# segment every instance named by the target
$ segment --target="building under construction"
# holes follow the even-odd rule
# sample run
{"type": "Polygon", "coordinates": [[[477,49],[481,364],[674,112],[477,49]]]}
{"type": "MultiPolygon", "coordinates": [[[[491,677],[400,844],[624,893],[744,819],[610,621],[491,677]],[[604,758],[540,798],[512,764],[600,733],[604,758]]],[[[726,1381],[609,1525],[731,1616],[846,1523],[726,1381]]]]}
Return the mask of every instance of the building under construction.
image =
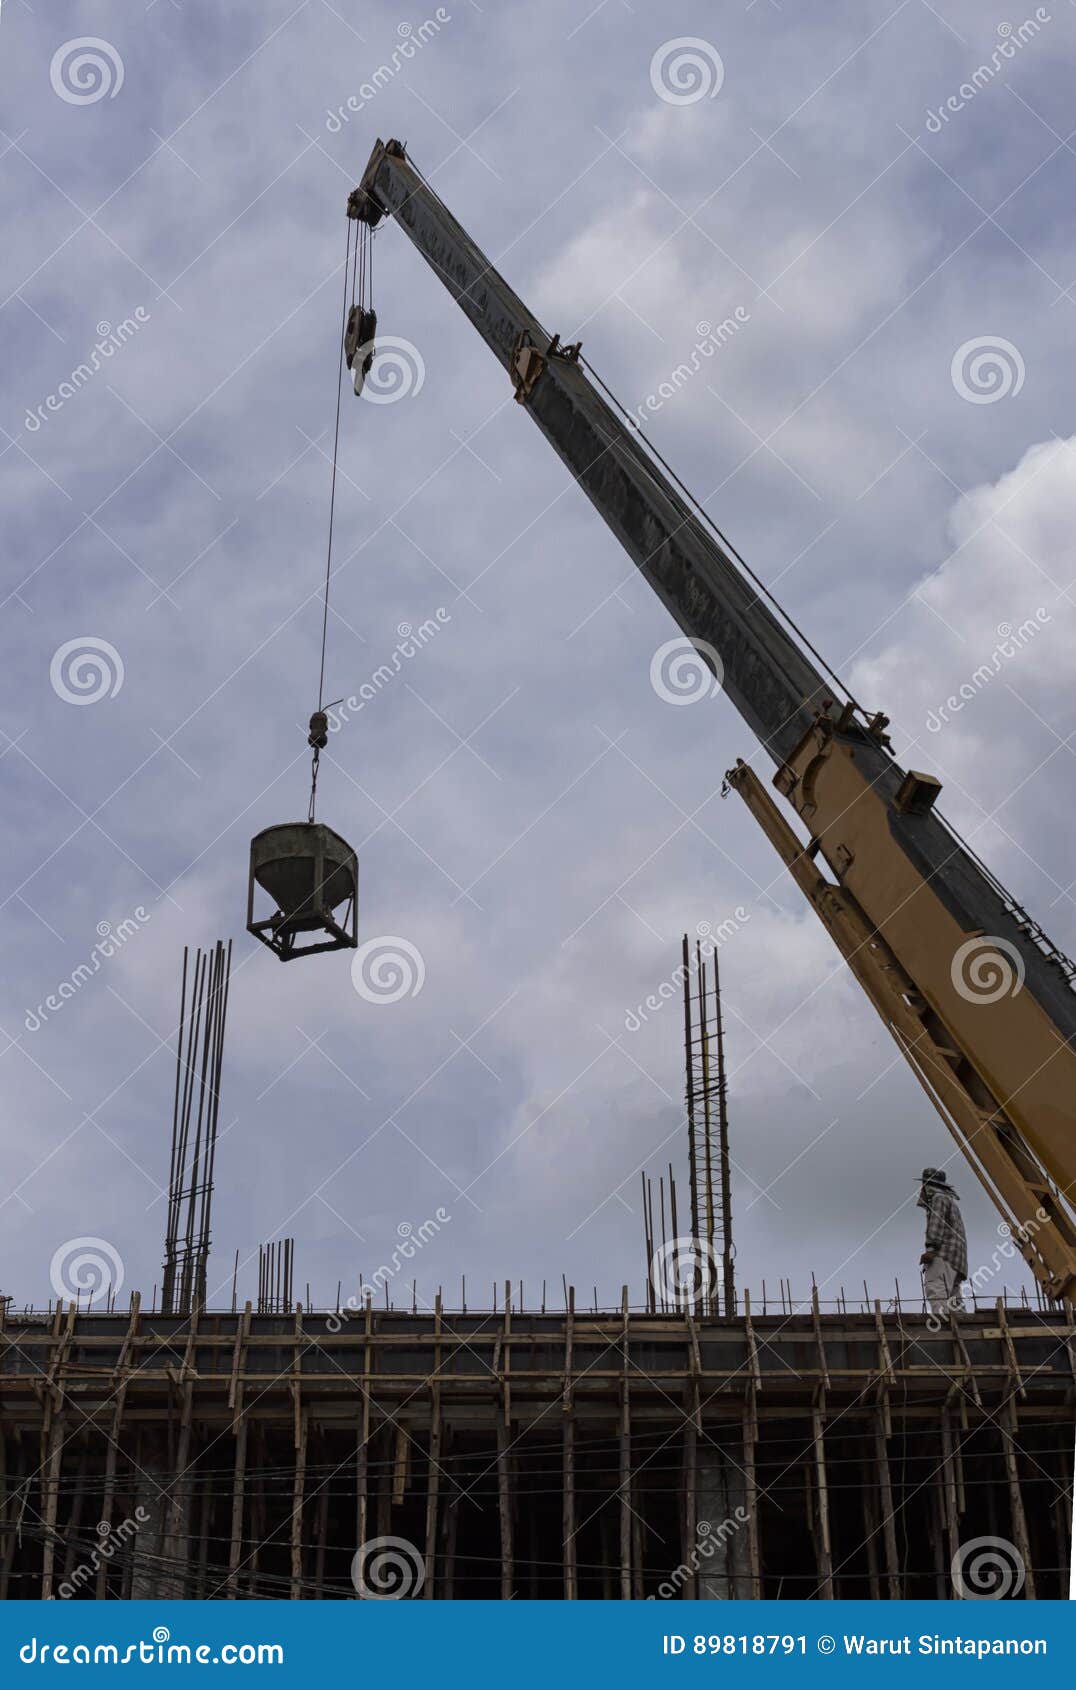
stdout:
{"type": "Polygon", "coordinates": [[[661,455],[575,343],[545,329],[450,211],[399,141],[378,142],[348,202],[329,517],[308,821],[264,828],[251,842],[246,929],[283,962],[357,946],[358,859],[346,840],[316,818],[319,759],[329,740],[326,655],[342,385],[376,384],[373,233],[393,225],[430,267],[496,359],[505,383],[684,634],[655,652],[650,684],[674,704],[721,691],[773,772],[774,798],[746,757],[737,757],[724,780],[815,913],[1008,1228],[1037,1283],[1037,1302],[958,1305],[961,1275],[929,1316],[917,1295],[856,1300],[747,1294],[736,1268],[718,945],[683,942],[686,1190],[674,1164],[642,1182],[646,1288],[603,1310],[563,1284],[555,1306],[504,1286],[487,1308],[394,1302],[387,1275],[322,1309],[295,1295],[295,1240],[261,1247],[257,1303],[238,1306],[238,1254],[230,1309],[206,1306],[230,949],[183,958],[162,1279],[150,1298],[119,1307],[108,1281],[85,1307],[80,1286],[43,1311],[0,1300],[0,1597],[686,1598],[1060,1596],[1067,1592],[1076,1415],[1076,967],[940,813],[938,778],[897,764],[884,711],[862,705],[661,455]]]}
{"type": "Polygon", "coordinates": [[[567,1309],[474,1311],[344,1311],[143,1313],[136,1296],[127,1312],[85,1314],[61,1305],[48,1317],[6,1318],[0,1363],[3,1495],[0,1597],[430,1598],[939,1597],[986,1594],[1061,1597],[1068,1591],[1076,1340],[1072,1320],[1001,1302],[935,1330],[918,1311],[752,1309],[747,1295],[738,1315],[632,1311],[578,1311],[570,1287],[567,1309]]]}
{"type": "Polygon", "coordinates": [[[528,1308],[520,1285],[497,1287],[487,1308],[421,1306],[415,1286],[401,1309],[384,1273],[324,1311],[294,1297],[295,1240],[260,1249],[257,1302],[218,1311],[204,1305],[229,975],[225,948],[184,958],[162,1284],[148,1304],[61,1300],[44,1311],[0,1305],[0,1598],[690,1598],[1064,1596],[1068,1586],[1076,1357],[1072,1307],[993,1301],[961,1316],[932,1317],[900,1300],[794,1298],[790,1284],[754,1299],[735,1284],[723,1030],[716,947],[683,944],[689,1234],[682,1235],[675,1169],[642,1184],[647,1280],[612,1311],[579,1301],[571,1285],[528,1308]]]}

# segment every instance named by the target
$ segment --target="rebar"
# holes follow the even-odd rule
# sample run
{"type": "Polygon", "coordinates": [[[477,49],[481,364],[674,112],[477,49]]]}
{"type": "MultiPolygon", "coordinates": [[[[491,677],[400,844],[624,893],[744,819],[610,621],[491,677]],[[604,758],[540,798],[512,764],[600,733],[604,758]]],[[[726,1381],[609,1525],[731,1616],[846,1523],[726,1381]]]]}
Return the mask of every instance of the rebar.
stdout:
{"type": "Polygon", "coordinates": [[[161,1303],[162,1313],[187,1315],[205,1303],[207,1265],[211,1239],[211,1219],[231,950],[218,940],[212,952],[195,951],[192,967],[188,948],[184,948],[177,1044],[168,1198],[161,1303]]]}

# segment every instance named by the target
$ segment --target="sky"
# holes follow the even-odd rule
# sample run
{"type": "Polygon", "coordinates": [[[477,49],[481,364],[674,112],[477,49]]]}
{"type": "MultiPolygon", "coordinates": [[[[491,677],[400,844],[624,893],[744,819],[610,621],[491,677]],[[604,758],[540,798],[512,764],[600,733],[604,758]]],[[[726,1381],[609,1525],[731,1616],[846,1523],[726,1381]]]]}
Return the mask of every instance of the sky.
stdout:
{"type": "Polygon", "coordinates": [[[585,354],[863,704],[891,715],[897,757],[943,780],[942,807],[1061,947],[1076,950],[1072,860],[1076,268],[1070,116],[1076,37],[1073,0],[1015,13],[966,0],[579,6],[460,1],[422,13],[317,0],[8,3],[3,12],[3,417],[2,921],[0,1287],[20,1304],[69,1294],[73,1260],[96,1257],[122,1296],[160,1281],[182,947],[235,939],[214,1208],[211,1301],[254,1295],[259,1242],[295,1237],[297,1294],[323,1306],[393,1263],[392,1298],[489,1305],[495,1283],[559,1301],[562,1276],[605,1306],[646,1294],[639,1173],[686,1175],[681,1014],[675,996],[637,1012],[676,973],[681,936],[722,928],[737,1279],[760,1298],[788,1278],[796,1295],[918,1296],[920,1168],[946,1164],[964,1201],[973,1267],[994,1257],[998,1220],[895,1048],[722,774],[757,748],[727,699],[671,695],[654,658],[679,632],[519,406],[502,371],[401,231],[388,222],[375,234],[373,288],[383,354],[366,400],[343,391],[326,693],[362,702],[336,719],[319,781],[319,815],[358,850],[360,952],[281,965],[244,931],[250,835],[307,813],[306,721],[316,700],[348,193],[378,138],[401,138],[444,201],[541,320],[585,354]]]}

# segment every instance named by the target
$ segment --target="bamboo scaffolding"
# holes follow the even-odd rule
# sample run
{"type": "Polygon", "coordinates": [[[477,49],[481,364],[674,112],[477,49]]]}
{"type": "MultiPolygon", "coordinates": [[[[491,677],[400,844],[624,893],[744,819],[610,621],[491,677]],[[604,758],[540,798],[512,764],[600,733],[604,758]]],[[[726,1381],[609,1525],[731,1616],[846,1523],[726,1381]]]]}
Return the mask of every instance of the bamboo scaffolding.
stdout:
{"type": "MultiPolygon", "coordinates": [[[[965,1358],[949,1345],[949,1392],[939,1392],[938,1339],[921,1315],[823,1309],[816,1291],[792,1313],[759,1313],[745,1294],[740,1316],[701,1316],[688,1307],[632,1312],[623,1288],[618,1309],[581,1312],[567,1284],[563,1313],[520,1310],[504,1284],[497,1317],[432,1310],[383,1314],[367,1298],[362,1319],[199,1310],[196,1329],[132,1303],[128,1322],[59,1305],[46,1318],[6,1321],[0,1359],[2,1498],[0,1557],[8,1598],[64,1594],[90,1520],[120,1526],[139,1496],[152,1505],[141,1538],[109,1564],[100,1595],[353,1597],[347,1570],[357,1545],[383,1535],[411,1542],[424,1565],[429,1598],[652,1596],[697,1594],[700,1484],[710,1524],[724,1484],[731,1518],[735,1484],[745,1516],[722,1565],[736,1595],[951,1596],[953,1544],[986,1535],[1010,1537],[1026,1568],[1025,1594],[1056,1599],[1067,1587],[1066,1510],[1054,1507],[1056,1485],[1068,1483],[1073,1425],[1070,1311],[1009,1307],[1003,1329],[992,1307],[962,1317],[965,1358]]],[[[271,1295],[284,1286],[282,1252],[271,1295]]]]}

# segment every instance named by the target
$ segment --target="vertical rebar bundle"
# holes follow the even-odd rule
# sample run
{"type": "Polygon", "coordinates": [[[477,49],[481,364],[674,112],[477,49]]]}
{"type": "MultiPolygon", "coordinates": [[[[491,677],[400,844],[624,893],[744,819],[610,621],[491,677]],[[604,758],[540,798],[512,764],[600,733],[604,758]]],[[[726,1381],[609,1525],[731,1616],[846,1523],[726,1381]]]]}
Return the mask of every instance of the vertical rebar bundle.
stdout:
{"type": "Polygon", "coordinates": [[[715,942],[709,962],[703,955],[701,942],[696,941],[694,980],[691,973],[688,937],[684,934],[682,951],[685,1034],[686,1105],[694,1265],[688,1290],[693,1306],[711,1313],[736,1313],[725,1046],[717,946],[715,942]]]}
{"type": "Polygon", "coordinates": [[[689,1239],[680,1236],[674,1171],[671,1163],[667,1165],[670,1232],[666,1231],[666,1176],[659,1176],[659,1209],[661,1240],[658,1245],[654,1222],[653,1181],[642,1172],[642,1200],[645,1244],[648,1267],[646,1306],[651,1313],[680,1312],[698,1307],[697,1282],[699,1275],[695,1234],[689,1239]]]}
{"type": "Polygon", "coordinates": [[[731,1183],[723,1013],[721,1004],[718,953],[716,946],[713,956],[713,996],[716,1039],[716,1074],[718,1117],[718,1161],[721,1239],[722,1243],[722,1288],[724,1312],[728,1317],[736,1313],[734,1267],[734,1245],[732,1232],[731,1183]]]}
{"type": "Polygon", "coordinates": [[[211,1238],[211,1212],[231,951],[218,940],[211,953],[196,949],[192,965],[188,948],[184,949],[177,1050],[169,1188],[161,1305],[163,1313],[186,1315],[205,1304],[207,1263],[211,1238]]]}
{"type": "Polygon", "coordinates": [[[259,1246],[259,1275],[257,1312],[263,1314],[289,1314],[294,1312],[292,1292],[295,1241],[292,1237],[281,1241],[259,1246]]]}

